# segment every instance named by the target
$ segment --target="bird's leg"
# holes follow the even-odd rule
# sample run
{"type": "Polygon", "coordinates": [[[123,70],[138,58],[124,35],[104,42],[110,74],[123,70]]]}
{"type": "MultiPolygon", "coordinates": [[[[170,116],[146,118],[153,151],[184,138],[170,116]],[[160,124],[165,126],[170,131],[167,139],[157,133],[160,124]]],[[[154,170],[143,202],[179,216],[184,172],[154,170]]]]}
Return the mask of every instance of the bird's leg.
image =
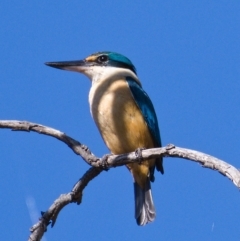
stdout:
{"type": "Polygon", "coordinates": [[[107,171],[109,170],[108,165],[108,159],[110,155],[111,157],[111,154],[106,154],[101,158],[101,162],[99,166],[104,170],[107,171]]]}
{"type": "Polygon", "coordinates": [[[143,160],[142,154],[142,150],[143,150],[147,149],[144,147],[140,147],[142,148],[138,148],[135,150],[135,154],[138,159],[138,164],[141,164],[143,160]]]}

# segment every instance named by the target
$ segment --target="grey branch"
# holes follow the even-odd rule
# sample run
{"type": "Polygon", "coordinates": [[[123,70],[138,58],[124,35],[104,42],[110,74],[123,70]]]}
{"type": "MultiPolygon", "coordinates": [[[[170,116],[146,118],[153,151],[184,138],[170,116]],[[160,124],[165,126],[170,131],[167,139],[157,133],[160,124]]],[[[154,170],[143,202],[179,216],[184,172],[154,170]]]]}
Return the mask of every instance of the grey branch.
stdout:
{"type": "Polygon", "coordinates": [[[30,228],[31,233],[29,238],[28,241],[40,241],[44,233],[47,229],[47,227],[51,222],[51,226],[53,227],[56,221],[58,215],[62,208],[63,208],[70,203],[74,203],[80,204],[82,199],[82,194],[83,190],[91,180],[101,173],[102,169],[93,167],[92,166],[74,186],[70,193],[60,195],[60,197],[56,199],[46,212],[42,213],[42,216],[37,223],[30,228]]]}
{"type": "Polygon", "coordinates": [[[218,172],[227,177],[240,189],[240,172],[233,166],[221,160],[209,155],[193,150],[177,147],[171,144],[170,144],[165,147],[142,150],[141,153],[141,157],[135,152],[119,155],[106,155],[101,158],[94,156],[88,147],[68,136],[64,133],[52,128],[38,124],[25,121],[19,121],[7,120],[5,121],[0,121],[0,128],[6,128],[11,129],[14,131],[25,131],[29,132],[32,131],[51,136],[67,144],[76,154],[81,156],[91,167],[75,185],[70,193],[61,195],[40,218],[38,223],[31,228],[31,234],[29,238],[30,241],[40,240],[46,230],[50,222],[53,226],[59,213],[63,207],[70,203],[74,202],[80,205],[82,197],[82,192],[88,183],[105,169],[124,165],[129,163],[138,162],[144,160],[161,156],[166,157],[177,157],[193,161],[199,163],[203,167],[218,171],[218,172]]]}

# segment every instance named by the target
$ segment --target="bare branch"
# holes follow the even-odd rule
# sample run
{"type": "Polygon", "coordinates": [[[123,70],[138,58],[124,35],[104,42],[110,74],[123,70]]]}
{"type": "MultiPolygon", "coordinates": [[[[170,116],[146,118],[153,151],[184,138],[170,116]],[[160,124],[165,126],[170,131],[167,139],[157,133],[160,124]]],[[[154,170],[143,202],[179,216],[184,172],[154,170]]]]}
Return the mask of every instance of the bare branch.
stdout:
{"type": "Polygon", "coordinates": [[[82,197],[82,192],[83,190],[87,185],[90,181],[102,172],[102,169],[93,167],[92,166],[74,186],[70,193],[60,195],[60,197],[56,199],[46,212],[42,213],[42,216],[36,224],[32,226],[30,230],[31,234],[28,240],[29,241],[40,241],[44,233],[47,229],[47,227],[51,222],[51,226],[53,227],[56,221],[58,215],[62,208],[63,208],[70,203],[76,202],[78,205],[81,203],[82,197]]]}
{"type": "MultiPolygon", "coordinates": [[[[126,154],[120,155],[111,155],[105,156],[101,159],[93,155],[89,148],[79,142],[68,136],[64,133],[52,128],[38,124],[24,121],[19,121],[7,120],[5,121],[0,121],[0,128],[9,128],[15,131],[34,131],[43,134],[51,136],[58,139],[68,145],[76,154],[81,156],[88,164],[94,167],[108,168],[113,167],[125,165],[125,164],[139,161],[139,158],[134,152],[126,154]]],[[[221,160],[206,154],[193,150],[176,147],[173,145],[168,145],[167,147],[157,148],[145,150],[142,151],[142,159],[145,160],[151,158],[162,156],[165,157],[177,157],[181,158],[186,159],[200,163],[203,167],[208,168],[219,171],[223,175],[228,177],[239,189],[240,187],[240,172],[236,168],[225,162],[221,160]]]]}
{"type": "MultiPolygon", "coordinates": [[[[185,159],[196,162],[202,165],[202,167],[211,169],[216,170],[221,174],[227,177],[240,189],[240,173],[238,169],[231,165],[219,159],[204,153],[189,149],[177,147],[172,144],[165,146],[167,147],[148,149],[142,151],[142,160],[146,160],[152,158],[161,156],[166,157],[176,157],[185,159]]],[[[118,155],[113,155],[109,156],[107,160],[103,160],[108,163],[101,164],[102,160],[101,158],[99,162],[99,166],[103,165],[105,166],[112,167],[119,166],[139,161],[139,159],[136,154],[133,152],[128,154],[118,155]]]]}
{"type": "Polygon", "coordinates": [[[193,150],[177,147],[171,144],[170,144],[165,147],[143,150],[142,149],[141,157],[135,152],[119,155],[106,155],[101,158],[94,156],[87,146],[83,145],[79,142],[68,136],[66,134],[55,129],[38,124],[24,121],[0,121],[0,128],[8,128],[17,131],[33,131],[54,137],[68,145],[76,154],[81,156],[88,164],[92,166],[75,185],[70,193],[61,195],[50,207],[42,216],[37,224],[34,225],[31,229],[31,234],[28,241],[40,240],[50,222],[54,226],[56,221],[58,214],[65,205],[75,202],[80,205],[82,197],[82,191],[90,181],[102,172],[102,170],[131,163],[161,156],[164,157],[177,157],[193,161],[199,163],[204,167],[216,170],[221,174],[227,177],[240,189],[240,172],[233,166],[221,160],[206,154],[193,150]]]}
{"type": "Polygon", "coordinates": [[[95,156],[92,153],[87,146],[84,145],[79,142],[68,136],[64,133],[58,130],[45,126],[35,123],[25,121],[9,120],[0,120],[0,128],[5,128],[12,129],[12,131],[24,131],[29,132],[31,131],[46,135],[51,136],[63,142],[69,146],[76,154],[81,156],[87,163],[91,165],[92,162],[96,162],[100,159],[95,156]]]}

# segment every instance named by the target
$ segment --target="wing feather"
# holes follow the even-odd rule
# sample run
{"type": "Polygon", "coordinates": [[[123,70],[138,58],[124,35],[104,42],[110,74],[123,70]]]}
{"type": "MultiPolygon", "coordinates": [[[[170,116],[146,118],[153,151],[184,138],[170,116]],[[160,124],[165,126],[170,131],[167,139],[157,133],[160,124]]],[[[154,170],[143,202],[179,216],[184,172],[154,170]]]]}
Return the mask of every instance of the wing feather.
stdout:
{"type": "MultiPolygon", "coordinates": [[[[157,117],[155,111],[154,107],[151,101],[151,100],[147,94],[137,82],[131,77],[126,77],[127,81],[133,97],[142,114],[151,134],[152,137],[155,145],[155,147],[160,147],[162,146],[161,141],[160,134],[157,117]]],[[[157,160],[156,158],[156,166],[157,170],[161,172],[163,174],[164,172],[162,164],[163,161],[162,158],[158,158],[157,160]]]]}

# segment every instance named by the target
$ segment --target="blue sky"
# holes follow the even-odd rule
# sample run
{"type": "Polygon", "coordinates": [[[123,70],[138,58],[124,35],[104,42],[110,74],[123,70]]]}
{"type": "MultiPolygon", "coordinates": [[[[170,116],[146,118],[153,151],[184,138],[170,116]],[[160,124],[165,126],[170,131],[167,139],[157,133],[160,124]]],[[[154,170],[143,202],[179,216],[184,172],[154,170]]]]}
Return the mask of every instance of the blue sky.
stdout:
{"type": "MultiPolygon", "coordinates": [[[[0,49],[1,53],[0,110],[0,119],[26,120],[39,123],[59,129],[88,146],[98,157],[108,152],[89,113],[88,96],[90,81],[82,75],[53,69],[45,66],[43,62],[81,59],[96,51],[109,50],[126,55],[134,63],[143,86],[153,101],[158,118],[163,145],[170,143],[183,147],[198,150],[217,157],[230,163],[239,168],[240,122],[239,108],[240,104],[240,1],[205,1],[154,1],[147,3],[138,1],[55,1],[15,1],[1,1],[0,14],[0,49]]],[[[45,240],[147,240],[240,240],[240,194],[236,187],[226,178],[216,172],[202,168],[197,164],[182,159],[164,158],[165,175],[156,174],[156,181],[152,186],[157,215],[155,222],[144,227],[138,227],[134,219],[133,187],[132,178],[125,167],[118,168],[105,172],[89,184],[84,192],[83,203],[79,206],[72,204],[66,207],[60,214],[54,229],[49,228],[45,236],[45,240]]],[[[68,192],[87,169],[87,165],[64,144],[52,138],[34,133],[14,132],[7,130],[0,130],[0,185],[1,189],[0,202],[1,222],[0,231],[2,240],[26,240],[33,221],[40,215],[40,211],[45,211],[60,194],[68,192]]]]}

